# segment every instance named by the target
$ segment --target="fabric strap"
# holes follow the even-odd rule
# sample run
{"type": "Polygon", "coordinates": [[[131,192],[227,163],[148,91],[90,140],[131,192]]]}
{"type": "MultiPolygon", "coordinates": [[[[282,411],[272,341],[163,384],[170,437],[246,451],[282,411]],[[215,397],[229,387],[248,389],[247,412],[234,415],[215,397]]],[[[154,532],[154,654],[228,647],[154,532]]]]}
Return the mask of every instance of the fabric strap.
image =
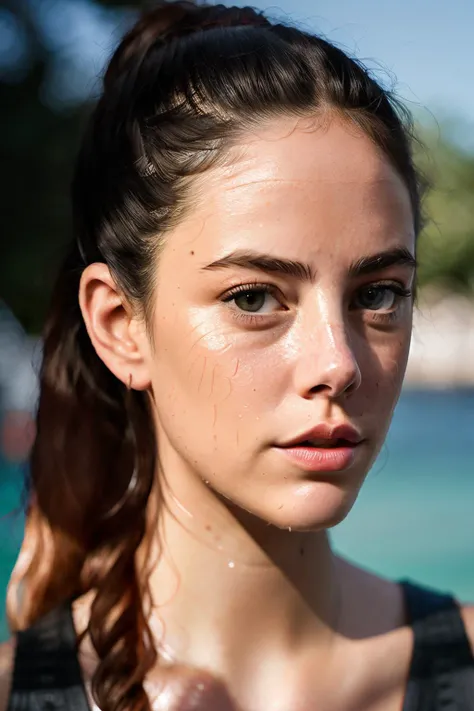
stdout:
{"type": "Polygon", "coordinates": [[[452,596],[433,591],[428,588],[419,586],[407,581],[401,581],[405,596],[408,622],[412,625],[414,636],[414,648],[403,711],[474,711],[474,659],[459,607],[452,596]]]}
{"type": "Polygon", "coordinates": [[[28,629],[18,633],[15,663],[12,687],[7,711],[90,711],[77,654],[77,643],[71,608],[69,603],[52,611],[28,629]]]}

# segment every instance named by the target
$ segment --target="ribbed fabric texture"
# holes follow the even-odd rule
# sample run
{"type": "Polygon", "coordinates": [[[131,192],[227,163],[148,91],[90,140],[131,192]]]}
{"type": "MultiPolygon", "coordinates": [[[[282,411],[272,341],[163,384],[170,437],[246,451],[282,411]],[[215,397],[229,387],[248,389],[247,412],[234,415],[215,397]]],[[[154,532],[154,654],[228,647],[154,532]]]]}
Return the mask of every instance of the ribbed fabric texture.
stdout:
{"type": "Polygon", "coordinates": [[[414,649],[403,711],[474,711],[474,659],[458,605],[452,597],[413,584],[407,581],[402,581],[405,595],[407,615],[414,632],[414,649]]]}
{"type": "MultiPolygon", "coordinates": [[[[457,603],[451,596],[439,593],[403,580],[407,617],[414,630],[414,648],[403,711],[474,711],[474,659],[457,603]]],[[[66,605],[50,613],[29,629],[19,633],[12,688],[8,711],[90,711],[77,656],[77,643],[70,605],[66,605]]]]}
{"type": "Polygon", "coordinates": [[[7,711],[90,711],[77,654],[77,642],[72,615],[71,606],[67,604],[51,612],[26,631],[20,632],[17,637],[17,647],[11,694],[7,711]]]}

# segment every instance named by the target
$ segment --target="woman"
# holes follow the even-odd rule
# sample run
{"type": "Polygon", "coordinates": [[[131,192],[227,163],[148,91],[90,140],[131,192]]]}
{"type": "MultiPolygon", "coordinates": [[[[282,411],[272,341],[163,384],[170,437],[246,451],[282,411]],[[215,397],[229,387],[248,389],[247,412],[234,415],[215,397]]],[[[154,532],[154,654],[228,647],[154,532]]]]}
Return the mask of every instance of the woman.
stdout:
{"type": "Polygon", "coordinates": [[[416,276],[416,239],[420,229],[420,182],[413,167],[409,126],[395,102],[356,62],[320,38],[270,21],[253,10],[177,3],[162,4],[139,21],[114,54],[78,160],[73,186],[75,241],[58,281],[46,330],[37,437],[32,457],[31,493],[24,544],[9,588],[9,616],[17,637],[3,649],[3,696],[12,709],[43,703],[53,707],[98,705],[102,709],[201,709],[255,711],[426,711],[439,708],[461,711],[474,708],[473,608],[461,609],[447,596],[379,578],[340,559],[331,550],[327,531],[347,515],[384,439],[401,388],[409,347],[416,276]]]}

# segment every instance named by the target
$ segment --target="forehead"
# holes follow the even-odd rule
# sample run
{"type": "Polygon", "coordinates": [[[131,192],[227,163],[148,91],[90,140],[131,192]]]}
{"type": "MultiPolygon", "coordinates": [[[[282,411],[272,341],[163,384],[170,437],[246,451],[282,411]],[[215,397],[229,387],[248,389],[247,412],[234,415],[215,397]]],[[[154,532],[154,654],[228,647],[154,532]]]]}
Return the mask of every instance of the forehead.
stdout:
{"type": "Polygon", "coordinates": [[[244,136],[236,147],[236,155],[241,154],[241,160],[230,160],[226,173],[238,181],[244,171],[260,168],[262,177],[273,175],[289,181],[310,179],[315,181],[330,182],[371,182],[389,178],[393,171],[380,148],[352,121],[335,116],[320,119],[286,118],[277,119],[258,130],[244,136]]]}
{"type": "Polygon", "coordinates": [[[349,258],[354,257],[353,250],[359,248],[369,252],[390,246],[389,241],[401,243],[411,247],[414,240],[411,201],[406,186],[379,148],[358,127],[336,119],[322,125],[300,119],[278,121],[246,136],[233,148],[226,165],[213,170],[203,176],[198,188],[199,199],[196,207],[178,230],[185,243],[189,237],[202,252],[218,256],[229,249],[256,247],[291,257],[291,250],[304,248],[314,254],[337,244],[345,246],[349,258]]]}

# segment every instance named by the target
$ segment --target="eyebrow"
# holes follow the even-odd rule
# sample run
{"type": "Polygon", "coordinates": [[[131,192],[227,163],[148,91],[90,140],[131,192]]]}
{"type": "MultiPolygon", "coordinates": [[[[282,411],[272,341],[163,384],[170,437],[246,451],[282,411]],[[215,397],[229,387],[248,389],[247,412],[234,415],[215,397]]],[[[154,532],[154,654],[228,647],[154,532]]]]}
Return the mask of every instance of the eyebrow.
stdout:
{"type": "Polygon", "coordinates": [[[268,272],[275,272],[294,277],[300,280],[314,281],[315,276],[310,266],[301,262],[271,256],[267,254],[251,251],[237,250],[214,262],[203,268],[209,270],[238,267],[268,272]]]}
{"type": "MultiPolygon", "coordinates": [[[[245,250],[237,250],[203,267],[206,270],[215,270],[236,267],[261,271],[269,273],[277,273],[287,276],[291,276],[302,281],[315,281],[315,270],[308,264],[302,262],[275,257],[268,254],[245,250]]],[[[415,258],[406,247],[398,247],[390,250],[364,257],[351,264],[349,271],[350,277],[355,277],[370,274],[397,265],[405,265],[416,270],[417,263],[415,258]]]]}
{"type": "Polygon", "coordinates": [[[417,263],[416,259],[406,247],[397,247],[393,249],[359,259],[350,266],[349,272],[351,276],[360,276],[369,274],[386,269],[392,266],[407,266],[415,270],[417,267],[417,263]]]}

